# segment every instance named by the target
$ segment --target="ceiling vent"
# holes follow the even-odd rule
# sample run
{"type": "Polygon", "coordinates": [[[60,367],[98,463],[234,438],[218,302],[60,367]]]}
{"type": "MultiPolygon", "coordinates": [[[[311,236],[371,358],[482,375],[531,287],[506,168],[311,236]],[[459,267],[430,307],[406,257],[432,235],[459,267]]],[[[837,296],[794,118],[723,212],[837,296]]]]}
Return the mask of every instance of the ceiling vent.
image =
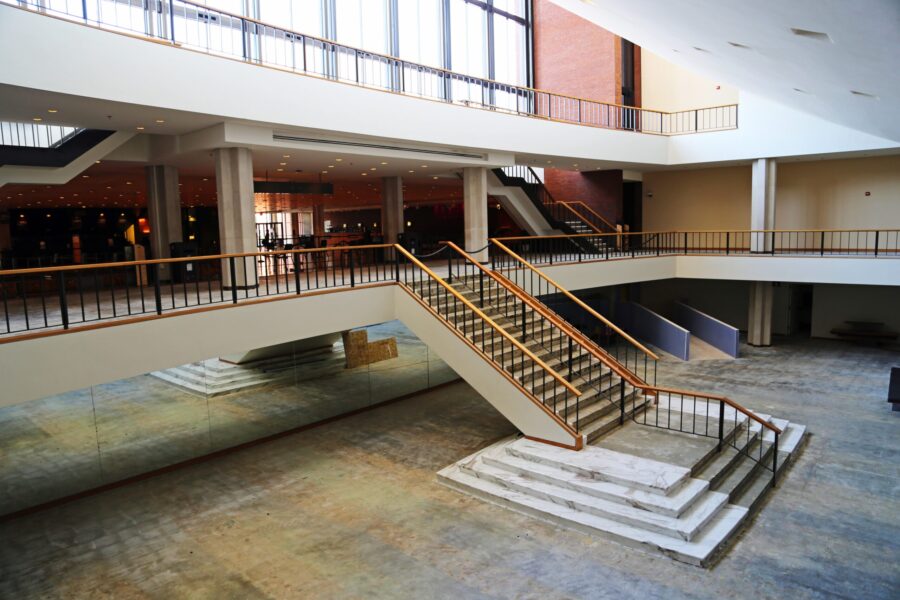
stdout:
{"type": "Polygon", "coordinates": [[[751,47],[747,45],[735,42],[733,42],[729,41],[728,44],[733,47],[743,49],[751,49],[751,47]]]}
{"type": "Polygon", "coordinates": [[[878,96],[873,94],[868,93],[856,90],[850,90],[850,93],[856,96],[858,96],[873,99],[878,99],[878,96]]]}
{"type": "Polygon", "coordinates": [[[792,33],[795,35],[806,38],[813,39],[818,41],[832,43],[830,36],[826,33],[809,30],[798,28],[791,28],[792,33]]]}

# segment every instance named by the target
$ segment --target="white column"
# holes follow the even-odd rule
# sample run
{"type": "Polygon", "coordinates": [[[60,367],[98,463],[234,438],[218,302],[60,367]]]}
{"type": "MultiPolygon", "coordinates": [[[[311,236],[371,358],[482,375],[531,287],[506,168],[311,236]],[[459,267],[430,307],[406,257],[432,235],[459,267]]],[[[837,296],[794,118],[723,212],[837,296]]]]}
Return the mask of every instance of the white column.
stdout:
{"type": "MultiPolygon", "coordinates": [[[[750,229],[756,231],[775,229],[775,203],[776,163],[774,159],[756,159],[752,165],[751,212],[750,229]]],[[[772,241],[771,236],[757,233],[751,236],[751,252],[757,252],[772,251],[772,241]]]]}
{"type": "MultiPolygon", "coordinates": [[[[486,168],[480,167],[463,168],[465,249],[473,251],[485,247],[488,242],[488,204],[486,168]]],[[[488,251],[487,249],[472,253],[473,258],[483,263],[488,263],[488,251]]]]}
{"type": "MultiPolygon", "coordinates": [[[[160,165],[145,166],[145,171],[147,179],[147,199],[150,234],[151,254],[153,259],[170,258],[170,243],[183,241],[180,195],[178,183],[178,172],[175,167],[160,165]]],[[[167,280],[170,276],[170,270],[168,265],[161,265],[159,269],[160,279],[167,280]]]]}
{"type": "MultiPolygon", "coordinates": [[[[252,155],[248,148],[221,148],[214,151],[216,175],[220,247],[221,252],[225,254],[240,253],[254,253],[258,251],[257,247],[254,206],[252,155]]],[[[235,286],[240,287],[255,287],[257,283],[254,258],[235,259],[235,286]]],[[[231,287],[230,264],[223,260],[223,284],[227,287],[231,287]]]]}
{"type": "Polygon", "coordinates": [[[398,242],[398,235],[404,232],[405,225],[403,207],[402,177],[396,176],[382,178],[382,196],[381,219],[382,234],[386,244],[393,244],[398,242]]]}
{"type": "MultiPolygon", "coordinates": [[[[771,234],[758,232],[775,230],[775,209],[776,163],[774,159],[756,159],[752,165],[751,211],[751,241],[751,252],[770,252],[773,248],[773,239],[771,234]]],[[[759,281],[751,283],[748,322],[748,344],[756,346],[771,346],[771,338],[773,303],[773,283],[759,281]]]]}

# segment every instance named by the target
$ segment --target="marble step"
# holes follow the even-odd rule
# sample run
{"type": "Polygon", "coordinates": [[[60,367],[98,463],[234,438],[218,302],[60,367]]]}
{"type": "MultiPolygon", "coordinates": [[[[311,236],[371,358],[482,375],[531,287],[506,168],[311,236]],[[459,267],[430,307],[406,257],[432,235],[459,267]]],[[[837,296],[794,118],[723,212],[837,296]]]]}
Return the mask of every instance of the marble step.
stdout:
{"type": "Polygon", "coordinates": [[[625,524],[527,494],[507,489],[464,472],[458,465],[454,464],[438,472],[438,479],[444,485],[487,501],[542,520],[591,535],[601,535],[629,546],[664,555],[686,563],[702,566],[709,564],[747,515],[747,509],[731,505],[724,506],[692,540],[688,541],[625,524]]]}
{"type": "Polygon", "coordinates": [[[697,464],[692,470],[694,476],[708,481],[712,487],[718,487],[743,457],[742,451],[746,451],[748,446],[756,442],[759,434],[758,430],[751,432],[750,438],[741,437],[737,448],[727,443],[721,452],[716,452],[708,459],[697,464]]]}
{"type": "Polygon", "coordinates": [[[699,500],[681,517],[671,517],[609,501],[566,488],[553,485],[486,464],[480,456],[459,466],[462,470],[473,476],[490,481],[506,489],[526,494],[580,511],[628,525],[690,542],[727,501],[727,495],[709,492],[699,500]]]}
{"type": "Polygon", "coordinates": [[[717,485],[711,485],[712,490],[727,494],[731,500],[737,498],[758,473],[756,471],[764,471],[768,477],[771,473],[767,468],[771,464],[773,445],[757,438],[744,452],[717,485]]]}
{"type": "MultiPolygon", "coordinates": [[[[743,490],[733,500],[734,504],[747,508],[751,511],[755,511],[765,496],[772,488],[771,470],[761,468],[757,470],[753,478],[743,486],[743,490]]],[[[795,443],[793,443],[791,451],[783,451],[779,449],[776,482],[780,480],[783,472],[795,458],[797,449],[805,437],[805,426],[790,424],[785,431],[785,435],[792,432],[796,437],[795,443]]]]}
{"type": "Polygon", "coordinates": [[[519,458],[563,469],[590,479],[615,483],[652,493],[663,495],[670,495],[691,476],[689,469],[631,455],[591,446],[577,452],[522,438],[514,441],[506,446],[508,453],[519,458]]]}
{"type": "Polygon", "coordinates": [[[485,463],[556,486],[563,487],[591,496],[671,517],[677,517],[684,513],[699,497],[709,489],[709,482],[693,478],[688,480],[668,496],[651,493],[614,483],[586,478],[563,469],[519,458],[507,453],[504,448],[490,448],[482,453],[481,458],[485,463]]]}
{"type": "Polygon", "coordinates": [[[204,384],[198,384],[173,375],[168,371],[162,371],[152,372],[151,375],[187,391],[203,395],[212,396],[220,395],[262,386],[268,385],[276,381],[281,377],[290,377],[290,372],[280,376],[272,376],[248,382],[242,382],[226,384],[214,386],[204,384]]]}

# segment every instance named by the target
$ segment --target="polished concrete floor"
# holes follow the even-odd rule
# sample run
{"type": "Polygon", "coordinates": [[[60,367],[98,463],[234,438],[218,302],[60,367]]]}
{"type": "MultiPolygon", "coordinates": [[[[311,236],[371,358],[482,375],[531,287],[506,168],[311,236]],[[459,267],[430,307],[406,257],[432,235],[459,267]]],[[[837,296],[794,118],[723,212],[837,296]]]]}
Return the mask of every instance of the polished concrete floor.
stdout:
{"type": "Polygon", "coordinates": [[[777,346],[763,350],[744,347],[738,360],[664,361],[660,366],[660,383],[724,393],[749,406],[808,425],[812,435],[803,452],[753,522],[714,569],[704,570],[546,524],[443,488],[434,481],[436,470],[513,431],[510,425],[465,384],[456,384],[305,432],[18,519],[0,525],[0,598],[669,598],[897,598],[900,594],[900,461],[900,414],[891,413],[885,400],[889,367],[900,365],[898,352],[855,347],[837,342],[776,340],[777,346]]]}

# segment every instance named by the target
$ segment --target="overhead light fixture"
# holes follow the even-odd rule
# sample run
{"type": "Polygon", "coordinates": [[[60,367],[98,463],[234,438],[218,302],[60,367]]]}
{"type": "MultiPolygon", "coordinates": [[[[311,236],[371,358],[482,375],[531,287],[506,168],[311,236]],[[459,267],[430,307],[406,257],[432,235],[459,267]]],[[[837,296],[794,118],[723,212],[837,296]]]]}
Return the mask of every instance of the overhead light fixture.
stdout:
{"type": "Polygon", "coordinates": [[[158,124],[161,124],[165,123],[165,120],[161,119],[157,119],[154,121],[158,124]]]}
{"type": "Polygon", "coordinates": [[[278,172],[283,172],[284,170],[283,168],[279,168],[275,170],[278,172]]]}
{"type": "Polygon", "coordinates": [[[137,126],[136,129],[140,131],[144,130],[146,128],[143,126],[137,126]]]}
{"type": "Polygon", "coordinates": [[[46,111],[49,113],[53,114],[58,112],[58,109],[53,108],[50,108],[46,111]]]}
{"type": "Polygon", "coordinates": [[[333,165],[328,165],[329,170],[330,169],[335,168],[335,166],[333,165]]]}
{"type": "Polygon", "coordinates": [[[367,176],[369,174],[365,172],[364,172],[360,174],[363,176],[367,176]]]}
{"type": "Polygon", "coordinates": [[[290,155],[286,154],[282,156],[284,157],[282,158],[290,158],[290,155]]]}
{"type": "Polygon", "coordinates": [[[37,122],[41,122],[43,119],[40,117],[35,117],[34,116],[33,121],[37,122]]]}
{"type": "Polygon", "coordinates": [[[379,164],[384,165],[388,165],[388,162],[383,161],[379,164]]]}
{"type": "Polygon", "coordinates": [[[340,158],[335,158],[335,159],[336,162],[340,162],[344,159],[340,158]]]}
{"type": "Polygon", "coordinates": [[[833,43],[830,37],[827,33],[799,28],[790,28],[791,32],[795,35],[806,38],[824,42],[833,43]]]}
{"type": "Polygon", "coordinates": [[[377,169],[376,167],[372,167],[368,170],[372,171],[376,171],[377,169]]]}

